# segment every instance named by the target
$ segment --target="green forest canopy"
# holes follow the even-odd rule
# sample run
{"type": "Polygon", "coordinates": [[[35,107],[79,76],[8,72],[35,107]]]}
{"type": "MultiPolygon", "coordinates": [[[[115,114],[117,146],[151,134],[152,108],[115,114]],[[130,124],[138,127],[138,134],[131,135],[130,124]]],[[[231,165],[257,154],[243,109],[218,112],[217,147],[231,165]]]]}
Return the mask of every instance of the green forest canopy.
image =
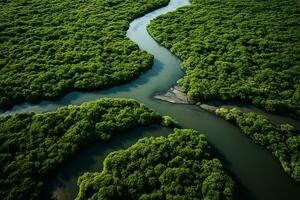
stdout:
{"type": "Polygon", "coordinates": [[[42,99],[51,99],[56,98],[72,90],[82,90],[99,89],[128,82],[139,75],[143,71],[151,67],[153,61],[152,56],[143,51],[139,50],[138,46],[126,37],[126,31],[131,20],[156,8],[168,3],[168,0],[31,0],[1,0],[0,6],[0,108],[6,108],[25,101],[36,102],[42,99]]]}
{"type": "Polygon", "coordinates": [[[223,108],[216,110],[217,114],[227,120],[235,123],[241,128],[242,132],[249,136],[257,143],[271,151],[280,161],[283,168],[285,172],[289,174],[296,182],[300,182],[300,135],[295,133],[293,126],[289,125],[290,124],[273,125],[267,117],[253,113],[244,113],[235,108],[230,110],[225,108],[223,108]]]}
{"type": "Polygon", "coordinates": [[[187,200],[191,199],[222,200],[226,200],[233,199],[234,183],[224,171],[220,161],[211,155],[210,147],[207,142],[204,136],[193,130],[183,129],[175,129],[174,132],[167,137],[156,137],[144,138],[140,140],[130,148],[110,153],[104,161],[103,172],[86,173],[78,179],[78,183],[80,190],[76,200],[97,199],[106,199],[113,200],[122,199],[159,200],[170,199],[183,199],[187,200]]]}
{"type": "Polygon", "coordinates": [[[300,0],[270,0],[266,1],[252,0],[191,0],[192,6],[180,8],[176,11],[160,16],[152,21],[148,29],[153,37],[160,43],[165,46],[184,61],[182,67],[187,74],[178,83],[182,90],[198,101],[216,100],[223,101],[236,101],[252,103],[269,111],[293,113],[300,117],[300,14],[300,0]]]}
{"type": "Polygon", "coordinates": [[[145,106],[133,100],[123,99],[113,99],[106,98],[85,104],[79,106],[71,106],[60,108],[58,111],[41,114],[29,113],[23,113],[6,116],[0,116],[0,199],[4,200],[27,199],[39,199],[44,186],[46,179],[57,170],[65,161],[88,145],[97,142],[102,142],[107,140],[115,133],[141,126],[157,123],[161,123],[162,117],[145,106]]]}

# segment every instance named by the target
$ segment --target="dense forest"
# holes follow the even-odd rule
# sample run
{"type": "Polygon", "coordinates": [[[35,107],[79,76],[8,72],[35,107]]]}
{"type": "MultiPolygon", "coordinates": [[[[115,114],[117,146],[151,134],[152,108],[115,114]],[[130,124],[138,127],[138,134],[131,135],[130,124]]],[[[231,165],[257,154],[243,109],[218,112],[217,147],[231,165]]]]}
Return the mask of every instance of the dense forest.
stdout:
{"type": "Polygon", "coordinates": [[[216,113],[227,120],[235,123],[241,128],[242,132],[249,136],[257,143],[265,147],[269,150],[279,159],[284,170],[287,173],[298,182],[300,182],[300,135],[295,133],[292,125],[286,124],[282,124],[277,126],[272,124],[265,116],[252,113],[244,113],[235,108],[231,109],[232,110],[221,108],[217,110],[216,109],[216,113]]]}
{"type": "Polygon", "coordinates": [[[233,182],[225,172],[219,160],[215,158],[211,155],[210,147],[207,142],[204,136],[193,130],[185,129],[176,129],[167,137],[156,137],[144,138],[140,140],[130,148],[110,153],[103,162],[103,172],[86,173],[78,179],[78,183],[80,190],[76,200],[95,199],[107,199],[111,200],[118,199],[162,200],[167,199],[183,199],[188,200],[196,199],[219,200],[225,200],[234,199],[234,186],[233,182]]]}
{"type": "Polygon", "coordinates": [[[141,126],[157,123],[161,123],[162,117],[157,113],[152,111],[143,105],[133,100],[123,99],[113,99],[105,98],[97,101],[84,104],[80,106],[70,106],[61,108],[57,111],[43,114],[27,113],[23,113],[6,116],[0,116],[0,199],[4,200],[27,199],[39,199],[45,183],[48,177],[56,171],[66,160],[86,146],[93,143],[106,141],[115,133],[141,126]]]}
{"type": "Polygon", "coordinates": [[[168,3],[168,0],[41,0],[37,1],[21,0],[1,0],[0,6],[0,108],[8,108],[13,105],[24,101],[36,102],[42,99],[51,99],[56,98],[71,90],[84,90],[99,89],[128,82],[139,75],[143,71],[151,67],[153,61],[152,56],[143,51],[139,50],[138,46],[126,37],[126,31],[131,20],[156,8],[168,3]]]}
{"type": "Polygon", "coordinates": [[[212,100],[227,101],[237,101],[250,103],[270,111],[293,114],[300,118],[300,19],[299,15],[300,1],[296,0],[270,0],[266,1],[250,0],[191,0],[192,6],[180,8],[176,11],[160,16],[151,22],[148,29],[152,36],[160,43],[169,49],[183,61],[182,67],[186,74],[178,83],[182,90],[199,102],[212,100]]]}

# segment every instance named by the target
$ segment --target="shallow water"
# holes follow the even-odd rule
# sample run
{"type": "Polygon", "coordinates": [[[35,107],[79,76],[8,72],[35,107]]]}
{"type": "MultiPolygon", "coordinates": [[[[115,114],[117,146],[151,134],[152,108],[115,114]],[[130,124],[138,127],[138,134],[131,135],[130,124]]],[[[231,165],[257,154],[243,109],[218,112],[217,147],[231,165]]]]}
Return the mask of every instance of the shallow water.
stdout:
{"type": "MultiPolygon", "coordinates": [[[[16,106],[11,110],[5,113],[9,114],[28,111],[43,112],[56,110],[59,107],[72,104],[79,104],[104,97],[122,97],[133,98],[143,103],[164,115],[170,115],[180,123],[183,127],[195,129],[205,134],[208,140],[214,148],[215,155],[221,159],[225,167],[237,183],[240,199],[277,200],[287,199],[290,200],[299,199],[300,195],[300,186],[295,184],[291,178],[284,173],[279,162],[270,152],[255,144],[236,127],[211,113],[201,109],[196,106],[171,104],[166,102],[158,101],[153,99],[153,95],[158,92],[165,91],[177,82],[184,74],[180,69],[181,61],[173,55],[166,49],[155,42],[146,31],[146,27],[150,20],[164,13],[174,10],[179,6],[189,5],[188,0],[171,0],[168,6],[157,10],[133,21],[130,25],[127,36],[139,45],[140,48],[145,50],[154,56],[154,64],[151,70],[146,72],[133,82],[122,86],[100,91],[90,92],[73,92],[56,101],[44,101],[38,104],[33,105],[26,103],[16,106]]],[[[111,151],[127,147],[134,143],[140,138],[147,136],[167,135],[168,130],[157,128],[149,127],[136,130],[128,134],[122,134],[115,139],[110,142],[111,143],[95,145],[83,152],[61,169],[57,176],[52,179],[49,184],[49,191],[52,191],[60,199],[72,199],[78,191],[76,184],[76,180],[80,174],[86,171],[100,170],[103,158],[111,151]]]]}

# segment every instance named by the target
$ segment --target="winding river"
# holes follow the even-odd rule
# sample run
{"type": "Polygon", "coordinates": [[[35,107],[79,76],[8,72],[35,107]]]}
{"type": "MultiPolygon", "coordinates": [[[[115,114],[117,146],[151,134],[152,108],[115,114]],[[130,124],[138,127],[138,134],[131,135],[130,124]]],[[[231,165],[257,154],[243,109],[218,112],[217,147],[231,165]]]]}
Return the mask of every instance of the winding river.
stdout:
{"type": "MultiPolygon", "coordinates": [[[[175,82],[185,74],[180,70],[181,61],[173,55],[166,49],[155,42],[147,32],[146,27],[150,20],[160,15],[174,10],[179,7],[189,5],[189,0],[171,0],[168,6],[156,10],[144,16],[133,21],[126,35],[137,44],[141,48],[154,56],[154,64],[151,70],[147,71],[137,79],[128,84],[110,89],[92,92],[73,92],[56,101],[44,101],[38,104],[33,105],[26,103],[16,106],[11,110],[5,113],[9,114],[28,111],[41,112],[51,111],[55,110],[59,107],[72,104],[79,104],[104,97],[120,97],[133,98],[144,103],[148,106],[164,115],[170,115],[180,123],[184,128],[192,128],[204,133],[213,147],[216,156],[220,158],[229,173],[237,183],[238,194],[240,199],[275,200],[295,200],[300,198],[300,186],[294,183],[292,179],[284,173],[278,160],[275,159],[270,152],[255,144],[236,127],[211,113],[192,105],[173,104],[152,99],[155,93],[165,91],[175,84],[175,82]]],[[[79,175],[86,171],[92,171],[101,170],[101,165],[104,158],[109,152],[130,146],[140,138],[147,136],[153,136],[166,135],[170,130],[165,128],[161,128],[156,126],[144,127],[126,134],[121,134],[114,137],[108,144],[98,144],[94,145],[82,152],[61,169],[59,173],[49,181],[49,194],[55,196],[59,199],[72,199],[76,196],[78,189],[76,185],[76,181],[79,175]]]]}

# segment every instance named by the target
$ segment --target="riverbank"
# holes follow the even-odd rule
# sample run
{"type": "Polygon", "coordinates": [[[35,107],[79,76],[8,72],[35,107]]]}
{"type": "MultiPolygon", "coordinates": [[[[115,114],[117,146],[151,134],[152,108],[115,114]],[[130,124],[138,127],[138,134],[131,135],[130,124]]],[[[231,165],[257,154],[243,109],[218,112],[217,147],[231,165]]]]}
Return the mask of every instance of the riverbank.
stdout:
{"type": "Polygon", "coordinates": [[[288,116],[284,116],[272,113],[269,113],[249,104],[244,104],[236,102],[226,102],[228,103],[216,101],[200,102],[196,102],[189,96],[185,93],[183,93],[178,85],[174,85],[168,90],[164,93],[155,95],[153,98],[159,100],[164,101],[175,104],[190,104],[198,106],[202,109],[207,111],[210,112],[215,113],[216,110],[220,108],[224,108],[228,109],[237,108],[241,111],[245,113],[252,112],[263,115],[269,118],[272,123],[275,124],[279,124],[288,123],[294,126],[297,131],[300,131],[300,122],[293,118],[288,116]]]}
{"type": "MultiPolygon", "coordinates": [[[[154,56],[154,63],[151,69],[142,74],[139,78],[127,84],[105,90],[80,92],[72,92],[57,100],[53,101],[44,101],[37,104],[31,104],[25,103],[15,107],[5,114],[10,114],[26,112],[34,112],[41,113],[50,111],[54,111],[61,107],[68,105],[79,105],[86,102],[106,97],[115,98],[132,98],[146,105],[164,115],[168,115],[175,119],[182,127],[194,129],[205,134],[208,140],[217,154],[221,161],[237,183],[237,189],[240,194],[239,199],[248,199],[263,200],[267,199],[278,200],[284,199],[288,196],[290,200],[298,200],[300,195],[300,189],[283,170],[277,159],[268,151],[253,142],[234,125],[209,112],[192,105],[179,104],[175,104],[154,100],[153,95],[158,91],[166,91],[178,81],[184,74],[180,67],[182,63],[179,59],[151,38],[146,29],[147,24],[154,18],[162,14],[172,11],[181,6],[191,5],[187,0],[171,0],[168,6],[152,12],[131,22],[127,35],[131,40],[138,44],[139,48],[146,51],[154,56]]],[[[102,167],[101,161],[109,152],[118,150],[126,147],[122,144],[131,144],[136,142],[140,138],[147,136],[158,136],[163,135],[160,130],[156,131],[150,131],[143,129],[129,135],[133,137],[126,137],[130,134],[122,134],[115,140],[119,145],[113,143],[109,143],[104,150],[102,145],[91,147],[84,153],[78,154],[77,160],[73,159],[67,163],[67,168],[61,169],[57,175],[52,175],[53,179],[57,178],[52,191],[56,191],[63,196],[66,195],[77,195],[78,189],[76,181],[81,172],[88,171],[98,170],[102,167]],[[98,151],[93,153],[90,151],[98,151]]],[[[75,198],[62,198],[65,200],[71,200],[75,198]]]]}
{"type": "Polygon", "coordinates": [[[165,93],[156,95],[155,94],[154,98],[159,100],[166,101],[171,103],[182,104],[192,104],[193,102],[191,98],[186,94],[182,92],[181,91],[179,87],[179,86],[176,85],[172,87],[165,93]]]}

